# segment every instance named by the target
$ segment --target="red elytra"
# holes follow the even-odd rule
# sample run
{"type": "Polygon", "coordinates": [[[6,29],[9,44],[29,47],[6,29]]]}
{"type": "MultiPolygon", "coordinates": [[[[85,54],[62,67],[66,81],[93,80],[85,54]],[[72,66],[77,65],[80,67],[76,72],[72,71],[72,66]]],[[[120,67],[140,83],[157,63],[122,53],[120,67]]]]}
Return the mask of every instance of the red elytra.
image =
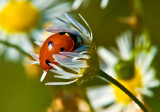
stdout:
{"type": "Polygon", "coordinates": [[[39,58],[40,64],[42,68],[45,71],[47,71],[53,68],[49,65],[49,63],[56,64],[58,63],[54,62],[53,54],[60,54],[58,53],[63,51],[67,52],[71,52],[73,50],[75,42],[74,44],[74,42],[72,38],[66,33],[62,33],[64,32],[60,33],[57,33],[52,35],[48,38],[47,39],[43,44],[41,49],[39,58]]]}

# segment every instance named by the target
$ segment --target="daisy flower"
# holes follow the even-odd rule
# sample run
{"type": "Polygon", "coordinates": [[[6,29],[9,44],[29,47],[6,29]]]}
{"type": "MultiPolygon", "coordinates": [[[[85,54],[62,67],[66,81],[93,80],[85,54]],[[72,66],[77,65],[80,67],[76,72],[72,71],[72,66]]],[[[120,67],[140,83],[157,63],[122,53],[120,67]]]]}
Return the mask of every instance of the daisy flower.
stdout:
{"type": "MultiPolygon", "coordinates": [[[[78,78],[80,82],[85,81],[82,79],[87,79],[87,78],[92,76],[92,73],[88,73],[91,69],[95,71],[99,68],[98,58],[97,58],[94,52],[95,52],[95,47],[92,41],[92,37],[93,38],[91,30],[88,24],[80,14],[79,15],[80,17],[84,22],[90,31],[89,31],[67,13],[64,13],[64,14],[68,20],[68,21],[58,18],[57,19],[64,24],[62,27],[54,28],[48,28],[47,31],[52,33],[52,34],[65,32],[67,35],[71,34],[75,36],[76,36],[77,40],[75,41],[82,41],[83,43],[83,44],[75,49],[71,52],[67,52],[63,51],[64,52],[59,52],[59,54],[53,54],[53,57],[54,61],[58,63],[58,64],[49,63],[49,65],[53,67],[53,69],[48,70],[51,71],[57,74],[58,75],[54,75],[54,77],[64,79],[69,79],[72,81],[62,82],[50,82],[45,84],[48,85],[63,85],[70,84],[78,80],[78,78]],[[92,60],[92,58],[95,58],[93,62],[89,60],[92,60]],[[69,69],[64,69],[67,68],[69,69]]],[[[32,62],[30,63],[40,63],[39,55],[37,54],[31,53],[32,57],[38,61],[32,62]]],[[[45,70],[41,78],[41,80],[42,82],[47,73],[45,70]]],[[[44,42],[42,41],[37,41],[36,43],[41,46],[42,46],[44,42]]]]}
{"type": "MultiPolygon", "coordinates": [[[[126,32],[126,33],[122,35],[117,39],[117,43],[119,50],[120,51],[114,49],[114,52],[110,52],[110,51],[102,47],[98,47],[98,53],[102,61],[101,66],[102,69],[116,79],[122,84],[136,96],[141,100],[143,95],[148,96],[153,96],[153,92],[149,89],[159,86],[159,80],[156,79],[155,74],[155,70],[151,65],[153,59],[154,59],[155,55],[157,52],[157,48],[154,46],[150,46],[150,44],[147,39],[143,36],[140,36],[135,42],[135,48],[132,47],[131,36],[131,32],[126,32]]],[[[96,111],[114,112],[129,111],[133,106],[132,100],[122,91],[114,85],[110,84],[108,85],[96,87],[92,87],[87,89],[87,93],[93,107],[96,111]],[[108,106],[108,108],[102,108],[106,106],[108,106]]]]}
{"type": "Polygon", "coordinates": [[[65,11],[69,11],[70,9],[70,5],[72,5],[68,2],[64,2],[62,3],[58,0],[48,0],[46,3],[46,0],[0,0],[0,50],[1,48],[0,54],[5,53],[5,57],[8,59],[14,60],[18,60],[20,56],[20,53],[15,48],[19,47],[22,51],[26,52],[30,52],[33,51],[33,46],[32,40],[34,40],[41,36],[42,29],[44,24],[49,21],[52,23],[54,21],[53,18],[55,16],[60,16],[61,13],[65,11]],[[4,46],[5,45],[9,46],[8,48],[4,46]],[[17,47],[13,47],[11,46],[16,46],[17,47]]]}
{"type": "MultiPolygon", "coordinates": [[[[79,8],[82,4],[84,7],[88,6],[88,5],[90,1],[91,0],[74,0],[73,5],[72,3],[72,8],[75,10],[79,9],[79,8]]],[[[103,9],[107,7],[109,0],[101,0],[100,8],[101,7],[103,9]]]]}

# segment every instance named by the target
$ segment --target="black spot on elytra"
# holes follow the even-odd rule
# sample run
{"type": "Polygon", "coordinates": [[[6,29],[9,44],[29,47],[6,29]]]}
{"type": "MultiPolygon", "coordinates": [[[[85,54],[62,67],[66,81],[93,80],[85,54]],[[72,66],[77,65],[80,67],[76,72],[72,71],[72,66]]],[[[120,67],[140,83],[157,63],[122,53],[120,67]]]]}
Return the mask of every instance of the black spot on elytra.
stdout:
{"type": "Polygon", "coordinates": [[[50,64],[48,63],[52,63],[48,60],[45,61],[48,66],[50,64]]]}
{"type": "Polygon", "coordinates": [[[61,47],[60,50],[61,52],[64,51],[64,47],[61,47]]]}

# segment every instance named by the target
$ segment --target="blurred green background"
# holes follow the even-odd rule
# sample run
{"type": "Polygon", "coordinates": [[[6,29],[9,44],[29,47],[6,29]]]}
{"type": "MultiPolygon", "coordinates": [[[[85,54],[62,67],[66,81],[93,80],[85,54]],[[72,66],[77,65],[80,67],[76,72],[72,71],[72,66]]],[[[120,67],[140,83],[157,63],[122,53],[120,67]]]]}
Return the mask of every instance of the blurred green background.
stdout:
{"type": "MultiPolygon", "coordinates": [[[[103,11],[100,7],[100,0],[91,0],[90,4],[85,8],[80,8],[77,12],[81,13],[84,18],[86,19],[90,26],[94,35],[94,39],[97,46],[102,45],[106,47],[115,46],[115,38],[121,33],[129,29],[137,33],[141,31],[137,27],[133,27],[120,21],[122,18],[126,18],[130,17],[135,9],[137,8],[139,14],[140,14],[140,28],[142,24],[142,26],[146,28],[149,32],[152,43],[160,48],[160,21],[159,23],[160,17],[160,0],[140,0],[137,4],[141,7],[139,8],[135,7],[135,6],[132,0],[110,0],[108,6],[103,11]]],[[[51,104],[53,93],[52,95],[49,87],[44,85],[44,84],[39,82],[39,78],[29,78],[20,62],[10,62],[2,57],[0,59],[0,77],[1,75],[0,82],[0,112],[45,112],[47,107],[51,104]]],[[[150,105],[154,112],[158,112],[160,111],[159,107],[160,103],[160,87],[154,89],[155,93],[154,98],[145,98],[148,104],[150,105]]],[[[158,52],[155,59],[153,64],[157,71],[157,77],[160,77],[160,68],[159,70],[160,62],[160,52],[158,52]]]]}

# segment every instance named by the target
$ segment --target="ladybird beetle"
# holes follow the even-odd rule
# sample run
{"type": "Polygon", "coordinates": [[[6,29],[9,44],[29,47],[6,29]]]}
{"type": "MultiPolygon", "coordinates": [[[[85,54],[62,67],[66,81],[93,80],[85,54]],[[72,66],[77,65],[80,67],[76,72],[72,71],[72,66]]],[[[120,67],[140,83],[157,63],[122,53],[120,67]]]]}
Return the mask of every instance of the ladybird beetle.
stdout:
{"type": "Polygon", "coordinates": [[[52,69],[52,66],[49,65],[49,63],[53,64],[57,64],[58,63],[54,61],[53,54],[59,54],[59,52],[63,52],[63,51],[67,52],[71,52],[75,49],[82,45],[83,44],[83,40],[75,35],[75,34],[64,32],[59,32],[61,33],[57,33],[52,35],[48,38],[46,40],[43,44],[41,49],[39,58],[40,64],[44,71],[48,71],[48,70],[52,69]]]}

